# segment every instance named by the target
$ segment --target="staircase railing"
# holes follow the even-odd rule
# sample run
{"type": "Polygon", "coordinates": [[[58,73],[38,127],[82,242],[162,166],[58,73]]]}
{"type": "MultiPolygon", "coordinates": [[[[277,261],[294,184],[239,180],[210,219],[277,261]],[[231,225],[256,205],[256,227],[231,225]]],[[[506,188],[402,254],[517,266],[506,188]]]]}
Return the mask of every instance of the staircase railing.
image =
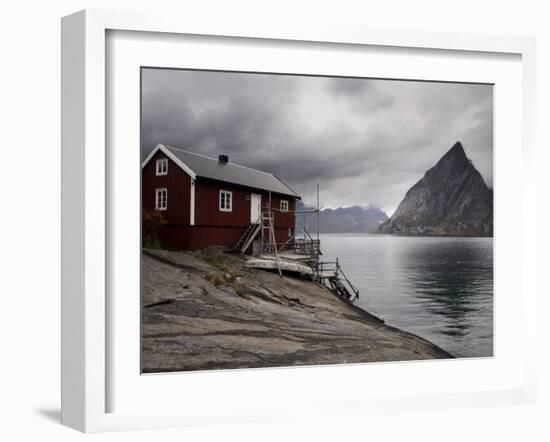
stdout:
{"type": "Polygon", "coordinates": [[[241,249],[241,253],[245,253],[246,251],[250,246],[258,234],[260,230],[260,226],[259,224],[255,224],[250,233],[248,237],[245,241],[241,249]]]}
{"type": "Polygon", "coordinates": [[[296,252],[303,255],[308,255],[314,259],[316,259],[321,255],[320,246],[320,240],[304,239],[296,238],[292,245],[292,249],[296,252]]]}
{"type": "Polygon", "coordinates": [[[337,276],[341,276],[346,282],[351,289],[354,294],[354,299],[353,297],[352,302],[359,298],[359,291],[351,282],[347,276],[344,272],[341,266],[340,266],[338,258],[336,260],[337,272],[337,276]]]}
{"type": "Polygon", "coordinates": [[[258,218],[256,223],[251,223],[239,239],[234,248],[234,250],[240,250],[241,253],[245,253],[252,243],[260,231],[261,227],[260,223],[261,221],[261,214],[258,218]]]}
{"type": "Polygon", "coordinates": [[[315,274],[319,282],[324,284],[324,280],[328,279],[334,292],[335,285],[341,283],[347,286],[353,294],[353,299],[349,300],[353,302],[359,298],[359,291],[351,282],[343,270],[338,258],[334,261],[318,262],[315,274]]]}

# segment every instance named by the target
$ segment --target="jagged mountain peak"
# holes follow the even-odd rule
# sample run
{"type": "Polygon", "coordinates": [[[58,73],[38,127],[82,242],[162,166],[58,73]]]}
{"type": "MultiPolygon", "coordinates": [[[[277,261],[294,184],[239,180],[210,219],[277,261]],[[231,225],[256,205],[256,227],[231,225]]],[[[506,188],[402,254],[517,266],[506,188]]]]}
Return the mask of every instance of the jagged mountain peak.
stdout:
{"type": "Polygon", "coordinates": [[[493,230],[493,197],[492,193],[473,164],[467,157],[461,142],[456,142],[441,158],[406,194],[392,217],[380,226],[379,231],[386,233],[472,235],[491,235],[493,230]]]}
{"type": "Polygon", "coordinates": [[[429,177],[432,176],[447,176],[450,174],[455,174],[469,168],[473,168],[473,165],[466,155],[465,151],[460,141],[458,141],[443,155],[435,165],[426,172],[425,176],[429,177]]]}
{"type": "Polygon", "coordinates": [[[460,141],[457,141],[447,152],[441,159],[441,160],[445,160],[447,158],[454,158],[463,160],[467,160],[466,154],[462,144],[460,141]]]}

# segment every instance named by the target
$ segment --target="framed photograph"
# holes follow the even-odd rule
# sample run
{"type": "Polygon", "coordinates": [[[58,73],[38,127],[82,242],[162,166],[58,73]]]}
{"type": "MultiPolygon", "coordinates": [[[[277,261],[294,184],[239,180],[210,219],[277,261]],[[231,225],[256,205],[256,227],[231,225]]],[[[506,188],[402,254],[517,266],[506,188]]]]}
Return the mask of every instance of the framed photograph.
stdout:
{"type": "Polygon", "coordinates": [[[252,26],[242,23],[220,24],[128,13],[83,11],[62,19],[63,72],[62,305],[62,423],[85,432],[328,416],[424,408],[461,407],[531,402],[533,396],[534,270],[523,264],[535,238],[525,222],[533,183],[529,175],[534,97],[534,43],[530,39],[327,27],[252,26]]]}

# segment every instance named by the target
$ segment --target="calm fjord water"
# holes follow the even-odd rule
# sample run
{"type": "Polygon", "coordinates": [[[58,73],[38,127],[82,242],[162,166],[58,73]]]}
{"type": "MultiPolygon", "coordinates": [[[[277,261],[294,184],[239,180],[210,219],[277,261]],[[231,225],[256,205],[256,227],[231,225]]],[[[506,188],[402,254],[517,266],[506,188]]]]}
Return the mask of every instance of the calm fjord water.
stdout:
{"type": "Polygon", "coordinates": [[[458,357],[493,356],[493,238],[481,238],[406,237],[386,235],[355,235],[323,234],[321,240],[324,261],[332,261],[338,256],[348,277],[360,291],[359,306],[383,318],[388,324],[416,334],[438,345],[458,357]]]}

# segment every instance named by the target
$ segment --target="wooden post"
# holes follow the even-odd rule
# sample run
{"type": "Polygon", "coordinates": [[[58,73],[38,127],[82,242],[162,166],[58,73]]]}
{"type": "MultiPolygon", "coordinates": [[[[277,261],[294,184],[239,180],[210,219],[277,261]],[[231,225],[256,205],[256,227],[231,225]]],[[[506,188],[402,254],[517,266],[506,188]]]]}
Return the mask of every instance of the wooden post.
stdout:
{"type": "MultiPolygon", "coordinates": [[[[269,206],[267,212],[267,216],[269,216],[269,223],[271,227],[272,230],[273,228],[273,219],[270,217],[272,216],[271,209],[271,189],[269,192],[269,200],[268,204],[269,206]]],[[[272,246],[273,246],[275,242],[274,238],[272,241],[271,236],[271,230],[269,233],[270,239],[269,243],[270,242],[272,246]]],[[[277,263],[277,268],[279,265],[277,261],[277,263]]],[[[277,246],[274,247],[277,248],[277,246]]]]}
{"type": "Polygon", "coordinates": [[[320,225],[320,214],[319,195],[319,183],[317,183],[317,238],[318,242],[320,239],[319,235],[320,225]]]}

